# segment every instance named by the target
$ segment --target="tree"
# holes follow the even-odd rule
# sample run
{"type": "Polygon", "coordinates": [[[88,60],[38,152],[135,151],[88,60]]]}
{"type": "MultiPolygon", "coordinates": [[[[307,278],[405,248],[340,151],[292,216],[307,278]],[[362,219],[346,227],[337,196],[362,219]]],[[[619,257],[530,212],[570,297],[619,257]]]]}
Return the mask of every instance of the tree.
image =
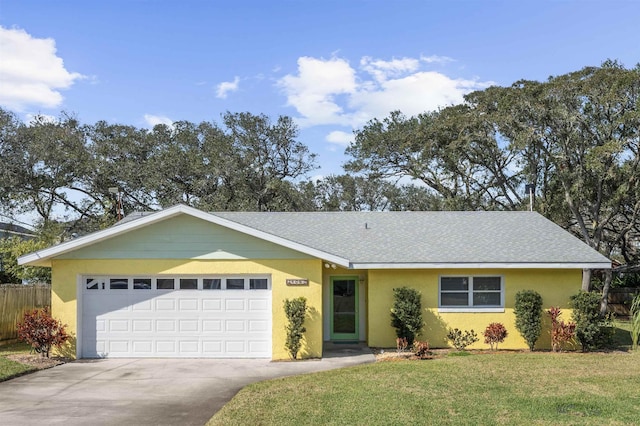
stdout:
{"type": "MultiPolygon", "coordinates": [[[[640,122],[640,65],[628,70],[615,61],[607,61],[600,67],[586,67],[581,70],[554,77],[544,82],[521,80],[508,87],[493,87],[465,95],[465,103],[408,118],[397,112],[382,120],[374,119],[357,132],[355,140],[346,151],[352,158],[346,165],[347,170],[383,178],[406,176],[420,181],[442,198],[443,209],[498,209],[519,210],[527,208],[528,196],[525,192],[525,184],[533,184],[535,209],[575,234],[596,250],[609,257],[616,257],[628,263],[637,263],[640,258],[640,122]]],[[[611,276],[605,271],[605,283],[601,300],[601,312],[605,311],[611,276]]],[[[586,271],[584,283],[588,290],[590,271],[586,271]]]]}
{"type": "Polygon", "coordinates": [[[152,136],[155,132],[151,132],[131,126],[116,124],[110,124],[104,121],[99,121],[91,126],[87,126],[89,143],[87,148],[91,157],[90,173],[85,176],[83,180],[87,190],[99,204],[105,214],[112,221],[118,217],[117,195],[110,192],[110,188],[118,188],[123,212],[130,212],[138,209],[147,210],[152,210],[157,207],[155,182],[159,172],[153,156],[162,148],[152,136]]]}
{"type": "MultiPolygon", "coordinates": [[[[582,70],[551,78],[545,83],[521,81],[508,88],[495,89],[483,100],[484,110],[490,105],[494,105],[499,131],[513,144],[523,150],[527,168],[528,180],[535,182],[542,200],[542,212],[556,222],[571,230],[593,248],[608,256],[623,255],[627,262],[632,261],[632,253],[637,253],[637,239],[630,241],[630,237],[637,236],[637,224],[640,219],[640,179],[640,159],[638,155],[640,140],[640,118],[637,107],[640,101],[640,66],[630,70],[613,61],[607,61],[600,67],[587,67],[582,70]]],[[[606,310],[606,296],[612,278],[607,272],[601,306],[602,311],[606,310]]]]}
{"type": "Polygon", "coordinates": [[[493,124],[486,120],[467,105],[459,105],[409,118],[397,111],[381,121],[377,119],[372,120],[362,129],[356,132],[354,141],[345,151],[354,158],[345,165],[346,170],[381,178],[398,178],[407,177],[419,181],[441,197],[444,209],[519,209],[522,201],[519,188],[522,179],[518,173],[510,173],[516,166],[517,156],[500,143],[493,124]]]}
{"type": "Polygon", "coordinates": [[[247,113],[226,113],[223,117],[226,133],[232,148],[229,159],[233,165],[232,169],[227,168],[228,183],[225,187],[228,203],[228,209],[256,211],[282,211],[297,210],[294,182],[315,168],[315,154],[310,153],[308,147],[297,141],[298,129],[290,117],[280,116],[274,125],[267,116],[247,113]]]}

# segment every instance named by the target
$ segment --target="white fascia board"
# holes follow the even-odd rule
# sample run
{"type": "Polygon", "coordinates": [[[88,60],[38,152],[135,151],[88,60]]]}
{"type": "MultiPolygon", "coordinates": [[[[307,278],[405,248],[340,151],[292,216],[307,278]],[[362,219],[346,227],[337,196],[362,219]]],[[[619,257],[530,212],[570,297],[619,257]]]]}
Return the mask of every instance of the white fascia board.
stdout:
{"type": "Polygon", "coordinates": [[[48,248],[22,256],[18,260],[18,265],[29,265],[48,266],[50,258],[87,246],[106,240],[125,233],[181,214],[185,214],[267,241],[337,264],[344,267],[349,267],[349,261],[341,257],[312,248],[302,244],[293,242],[285,239],[220,217],[185,205],[177,205],[135,220],[100,231],[48,248]]]}
{"type": "Polygon", "coordinates": [[[356,262],[350,264],[350,269],[611,269],[611,263],[443,263],[360,263],[356,262]]]}

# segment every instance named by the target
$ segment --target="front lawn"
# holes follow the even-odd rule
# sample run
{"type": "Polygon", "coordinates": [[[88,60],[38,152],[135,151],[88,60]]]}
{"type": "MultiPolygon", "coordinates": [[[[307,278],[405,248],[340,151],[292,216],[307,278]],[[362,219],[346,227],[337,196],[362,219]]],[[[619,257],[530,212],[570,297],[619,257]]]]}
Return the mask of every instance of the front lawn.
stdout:
{"type": "Polygon", "coordinates": [[[7,358],[7,356],[13,355],[28,354],[30,350],[29,346],[24,344],[10,344],[12,345],[0,346],[0,382],[36,369],[35,367],[17,362],[7,358]]]}
{"type": "Polygon", "coordinates": [[[464,357],[447,357],[433,360],[380,362],[351,368],[268,381],[248,386],[210,420],[209,425],[285,425],[318,424],[380,425],[395,424],[582,424],[591,425],[612,424],[616,425],[637,424],[640,417],[640,353],[615,352],[609,353],[503,353],[475,355],[464,357]]]}

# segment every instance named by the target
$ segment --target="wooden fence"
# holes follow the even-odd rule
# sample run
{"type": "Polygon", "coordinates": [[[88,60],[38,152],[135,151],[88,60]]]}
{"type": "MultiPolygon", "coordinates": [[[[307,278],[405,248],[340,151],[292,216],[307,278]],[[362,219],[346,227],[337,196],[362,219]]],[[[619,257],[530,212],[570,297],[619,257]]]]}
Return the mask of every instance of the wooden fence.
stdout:
{"type": "Polygon", "coordinates": [[[11,284],[2,284],[0,287],[0,345],[12,342],[17,339],[16,324],[21,321],[24,312],[36,308],[50,307],[51,303],[51,286],[48,284],[31,284],[27,285],[11,284]]]}
{"type": "Polygon", "coordinates": [[[622,317],[628,317],[630,314],[630,309],[633,298],[638,294],[640,294],[640,288],[612,288],[608,295],[608,310],[617,316],[622,317]]]}

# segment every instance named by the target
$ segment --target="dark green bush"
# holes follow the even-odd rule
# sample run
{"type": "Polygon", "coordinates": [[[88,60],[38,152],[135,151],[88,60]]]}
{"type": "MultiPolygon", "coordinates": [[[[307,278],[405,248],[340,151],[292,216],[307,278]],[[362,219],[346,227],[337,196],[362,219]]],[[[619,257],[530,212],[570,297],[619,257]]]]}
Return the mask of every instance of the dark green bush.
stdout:
{"type": "Polygon", "coordinates": [[[535,291],[531,290],[524,290],[517,293],[515,297],[515,306],[514,311],[516,318],[516,328],[525,340],[531,351],[533,351],[536,342],[541,334],[542,326],[543,303],[541,295],[535,291]]]}
{"type": "Polygon", "coordinates": [[[421,296],[420,292],[414,289],[406,287],[393,288],[394,296],[394,303],[391,312],[391,324],[396,330],[397,337],[406,339],[408,347],[411,347],[415,339],[420,333],[424,324],[422,315],[421,296]]]}
{"type": "Polygon", "coordinates": [[[307,308],[306,303],[306,298],[302,297],[299,297],[294,299],[286,299],[284,302],[284,308],[288,323],[286,326],[287,338],[286,337],[285,347],[288,351],[292,359],[296,359],[301,346],[301,342],[303,335],[307,329],[303,326],[306,315],[307,308]]]}
{"type": "Polygon", "coordinates": [[[582,291],[571,297],[571,305],[573,309],[572,318],[576,325],[575,331],[577,340],[580,342],[583,351],[589,351],[595,349],[602,349],[612,344],[613,332],[613,328],[610,320],[606,317],[600,316],[600,310],[601,296],[599,293],[582,291]]]}

